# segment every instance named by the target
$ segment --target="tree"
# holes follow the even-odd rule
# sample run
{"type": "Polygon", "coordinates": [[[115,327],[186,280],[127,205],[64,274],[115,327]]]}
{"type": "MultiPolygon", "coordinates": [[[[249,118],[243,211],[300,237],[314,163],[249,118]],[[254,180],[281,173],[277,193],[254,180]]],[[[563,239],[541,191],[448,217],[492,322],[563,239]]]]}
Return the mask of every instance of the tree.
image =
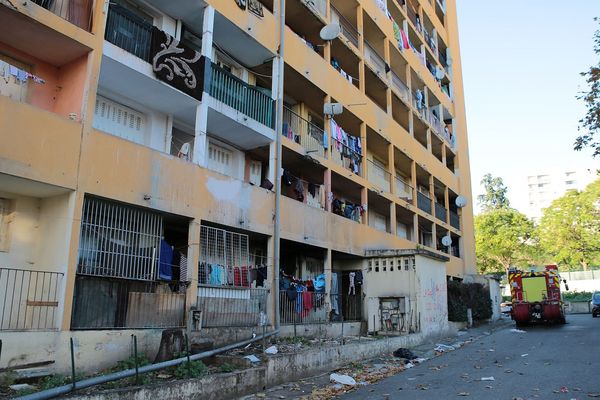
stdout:
{"type": "Polygon", "coordinates": [[[478,200],[483,211],[488,211],[503,208],[508,208],[510,205],[508,198],[506,197],[507,193],[507,188],[504,184],[502,178],[498,177],[494,177],[488,173],[483,178],[480,183],[484,186],[485,193],[478,196],[478,200]]]}
{"type": "MultiPolygon", "coordinates": [[[[579,151],[585,148],[592,148],[594,157],[600,156],[600,61],[598,64],[590,67],[588,71],[582,73],[581,75],[585,77],[589,88],[589,92],[584,92],[577,98],[583,101],[586,107],[586,114],[579,122],[579,130],[584,132],[575,140],[574,149],[579,151]]],[[[600,56],[600,30],[597,30],[594,35],[594,52],[600,56]]],[[[598,22],[598,17],[593,19],[598,22]]]]}
{"type": "Polygon", "coordinates": [[[487,211],[475,217],[476,252],[478,269],[481,273],[506,272],[510,266],[527,266],[536,258],[537,244],[534,223],[523,214],[512,208],[505,207],[487,211]]]}
{"type": "Polygon", "coordinates": [[[565,266],[570,269],[577,269],[581,267],[586,271],[592,263],[600,263],[600,179],[598,179],[581,192],[574,190],[569,191],[563,196],[553,201],[549,207],[545,209],[539,225],[540,242],[545,251],[553,257],[554,261],[565,266]]]}

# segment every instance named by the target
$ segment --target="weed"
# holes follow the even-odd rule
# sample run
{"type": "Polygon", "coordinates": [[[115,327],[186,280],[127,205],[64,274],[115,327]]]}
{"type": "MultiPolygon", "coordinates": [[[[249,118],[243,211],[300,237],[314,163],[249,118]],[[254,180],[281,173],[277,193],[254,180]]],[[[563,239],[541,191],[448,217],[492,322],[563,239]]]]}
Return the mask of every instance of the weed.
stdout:
{"type": "Polygon", "coordinates": [[[181,379],[198,378],[208,374],[208,369],[203,362],[198,360],[198,361],[185,362],[175,367],[173,374],[177,379],[181,379]]]}
{"type": "Polygon", "coordinates": [[[228,372],[232,372],[237,368],[233,365],[228,363],[224,363],[219,366],[219,367],[220,372],[224,372],[226,373],[228,372]]]}
{"type": "MultiPolygon", "coordinates": [[[[124,360],[118,362],[116,367],[115,369],[116,371],[120,371],[128,369],[134,369],[136,364],[135,363],[136,359],[134,356],[130,356],[130,357],[124,360]]],[[[142,354],[137,356],[138,367],[144,366],[150,364],[150,362],[145,355],[142,354]]]]}

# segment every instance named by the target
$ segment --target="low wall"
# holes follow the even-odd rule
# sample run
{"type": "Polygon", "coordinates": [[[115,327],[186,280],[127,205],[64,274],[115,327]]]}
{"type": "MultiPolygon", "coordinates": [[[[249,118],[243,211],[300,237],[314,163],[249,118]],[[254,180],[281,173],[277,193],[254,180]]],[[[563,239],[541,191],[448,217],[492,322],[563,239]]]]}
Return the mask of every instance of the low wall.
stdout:
{"type": "MultiPolygon", "coordinates": [[[[200,379],[163,383],[159,385],[155,385],[97,393],[93,395],[76,395],[70,398],[83,400],[120,399],[135,400],[150,398],[171,400],[182,399],[199,399],[222,400],[238,397],[257,392],[279,384],[313,376],[317,374],[333,370],[349,363],[373,358],[392,351],[400,347],[414,347],[435,336],[419,333],[397,337],[390,337],[383,339],[366,339],[360,342],[353,342],[345,345],[328,347],[321,347],[295,354],[278,354],[267,358],[266,365],[232,373],[209,376],[200,379]]],[[[456,329],[450,328],[436,336],[441,336],[456,333],[456,329]]]]}
{"type": "Polygon", "coordinates": [[[590,302],[588,301],[572,301],[567,303],[566,312],[569,314],[587,314],[591,313],[591,309],[590,302]]]}
{"type": "Polygon", "coordinates": [[[279,336],[296,336],[321,338],[324,337],[332,338],[344,336],[360,336],[362,323],[360,322],[346,322],[342,323],[307,324],[287,325],[281,325],[279,336]]]}

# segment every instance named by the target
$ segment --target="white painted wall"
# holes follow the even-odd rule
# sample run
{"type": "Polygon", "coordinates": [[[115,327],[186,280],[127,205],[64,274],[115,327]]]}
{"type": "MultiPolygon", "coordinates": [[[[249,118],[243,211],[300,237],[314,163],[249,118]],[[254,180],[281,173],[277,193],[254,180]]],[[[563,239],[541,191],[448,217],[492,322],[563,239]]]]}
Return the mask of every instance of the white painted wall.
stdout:
{"type": "Polygon", "coordinates": [[[502,301],[502,295],[499,281],[495,279],[487,278],[487,285],[489,289],[492,309],[492,320],[494,321],[498,320],[501,316],[500,304],[502,301]]]}
{"type": "Polygon", "coordinates": [[[15,195],[8,193],[0,193],[0,197],[6,198],[11,200],[11,207],[12,211],[9,224],[8,252],[0,252],[0,267],[8,268],[29,269],[34,269],[36,261],[36,251],[39,235],[38,229],[40,200],[35,198],[15,195]]]}
{"type": "Polygon", "coordinates": [[[419,303],[419,309],[421,316],[421,331],[425,334],[436,334],[448,329],[447,285],[446,278],[446,268],[444,262],[421,256],[416,256],[418,291],[417,300],[419,303]]]}

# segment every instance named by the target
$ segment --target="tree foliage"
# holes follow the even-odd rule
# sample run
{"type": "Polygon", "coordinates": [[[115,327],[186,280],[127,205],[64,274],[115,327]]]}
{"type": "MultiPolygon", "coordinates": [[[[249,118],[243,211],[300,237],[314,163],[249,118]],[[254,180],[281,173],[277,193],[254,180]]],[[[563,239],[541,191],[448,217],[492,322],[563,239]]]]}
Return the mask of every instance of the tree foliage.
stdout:
{"type": "MultiPolygon", "coordinates": [[[[588,71],[582,73],[581,75],[586,77],[586,82],[589,87],[589,91],[583,93],[577,98],[583,101],[586,107],[586,114],[579,122],[579,131],[582,132],[576,139],[574,145],[574,149],[579,151],[585,148],[590,148],[593,152],[593,157],[600,156],[600,60],[597,65],[591,66],[588,71]]],[[[596,30],[594,37],[594,52],[600,56],[600,30],[596,30]]],[[[599,21],[596,17],[594,20],[599,21]]]]}
{"type": "Polygon", "coordinates": [[[585,271],[592,264],[600,263],[600,178],[587,187],[584,191],[579,192],[575,190],[569,191],[563,196],[553,201],[549,207],[545,209],[539,225],[540,242],[545,251],[558,263],[570,269],[578,269],[582,267],[585,271]]]}
{"type": "Polygon", "coordinates": [[[533,222],[523,214],[514,209],[506,207],[487,211],[475,217],[476,249],[478,271],[482,273],[504,272],[511,266],[526,266],[537,258],[537,239],[533,222]]]}
{"type": "Polygon", "coordinates": [[[510,205],[507,195],[507,188],[504,184],[502,178],[498,177],[494,177],[488,173],[483,178],[480,183],[484,187],[485,193],[478,196],[478,200],[483,211],[487,211],[509,207],[510,205]]]}

